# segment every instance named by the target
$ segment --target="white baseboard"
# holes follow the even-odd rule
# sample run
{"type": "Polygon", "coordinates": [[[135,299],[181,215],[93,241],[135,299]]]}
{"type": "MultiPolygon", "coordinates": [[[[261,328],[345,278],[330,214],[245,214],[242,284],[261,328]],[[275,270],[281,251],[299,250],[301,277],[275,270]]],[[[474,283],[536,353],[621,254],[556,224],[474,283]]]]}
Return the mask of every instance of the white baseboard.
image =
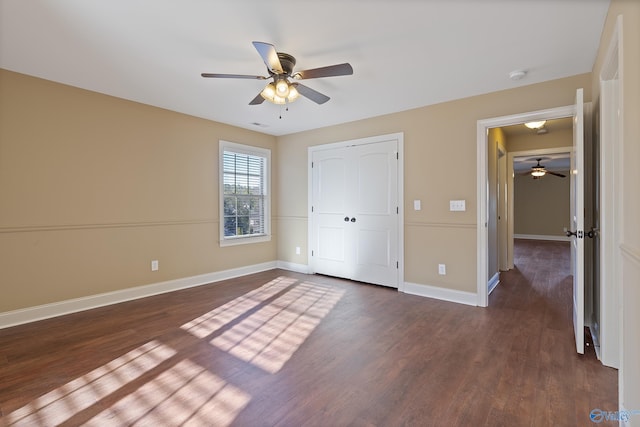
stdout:
{"type": "Polygon", "coordinates": [[[489,280],[488,285],[488,290],[487,295],[490,295],[491,293],[497,286],[500,282],[500,272],[498,272],[494,274],[494,276],[489,280]]]}
{"type": "MultiPolygon", "coordinates": [[[[264,263],[167,281],[73,299],[11,311],[0,313],[0,329],[6,328],[68,314],[170,292],[217,282],[237,277],[277,268],[305,274],[312,274],[307,265],[281,261],[273,261],[264,263]]],[[[473,293],[420,284],[405,282],[400,292],[473,306],[477,305],[477,295],[473,293]]]]}
{"type": "Polygon", "coordinates": [[[550,235],[539,235],[519,234],[514,234],[514,238],[517,239],[538,240],[555,241],[565,241],[567,242],[572,240],[566,236],[550,235]]]}
{"type": "Polygon", "coordinates": [[[414,295],[432,298],[452,302],[459,303],[467,305],[476,306],[478,297],[475,293],[443,288],[434,286],[405,282],[402,292],[414,295]]]}
{"type": "Polygon", "coordinates": [[[207,284],[276,268],[277,262],[267,262],[259,264],[199,275],[146,285],[110,292],[53,303],[6,312],[0,314],[0,329],[63,315],[146,297],[207,284]]]}
{"type": "Polygon", "coordinates": [[[293,263],[285,261],[277,261],[277,268],[278,268],[299,273],[308,274],[312,274],[308,265],[302,264],[293,263]]]}

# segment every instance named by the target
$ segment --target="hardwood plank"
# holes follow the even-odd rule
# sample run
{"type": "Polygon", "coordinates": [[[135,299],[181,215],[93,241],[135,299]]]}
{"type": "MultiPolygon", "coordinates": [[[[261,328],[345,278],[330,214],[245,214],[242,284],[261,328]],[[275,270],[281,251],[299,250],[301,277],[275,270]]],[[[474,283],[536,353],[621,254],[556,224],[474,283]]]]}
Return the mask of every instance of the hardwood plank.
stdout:
{"type": "Polygon", "coordinates": [[[588,425],[591,408],[617,409],[617,370],[601,366],[590,344],[586,355],[575,354],[571,316],[571,285],[568,244],[561,242],[515,241],[516,269],[502,274],[501,283],[491,295],[489,308],[478,308],[399,293],[394,290],[333,278],[274,270],[213,284],[0,330],[0,424],[35,425],[127,425],[132,424],[270,426],[318,426],[335,425],[374,426],[400,425],[441,426],[588,425]]]}

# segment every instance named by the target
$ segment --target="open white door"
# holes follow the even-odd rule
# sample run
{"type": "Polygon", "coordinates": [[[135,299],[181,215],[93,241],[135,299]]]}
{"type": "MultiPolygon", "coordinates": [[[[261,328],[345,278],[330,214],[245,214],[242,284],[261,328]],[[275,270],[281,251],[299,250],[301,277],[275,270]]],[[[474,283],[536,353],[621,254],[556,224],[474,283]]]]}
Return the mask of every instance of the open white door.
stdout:
{"type": "Polygon", "coordinates": [[[571,157],[571,222],[572,230],[566,234],[573,236],[572,243],[573,305],[573,321],[577,353],[584,354],[584,240],[585,236],[584,229],[584,120],[583,89],[578,89],[576,95],[575,110],[573,120],[573,151],[571,157]]]}

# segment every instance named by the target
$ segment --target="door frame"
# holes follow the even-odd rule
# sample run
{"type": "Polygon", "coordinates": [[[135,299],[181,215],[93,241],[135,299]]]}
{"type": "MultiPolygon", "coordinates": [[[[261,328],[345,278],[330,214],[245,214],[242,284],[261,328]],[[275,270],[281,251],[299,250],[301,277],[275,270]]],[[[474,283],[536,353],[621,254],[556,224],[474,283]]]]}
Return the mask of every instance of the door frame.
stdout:
{"type": "Polygon", "coordinates": [[[488,286],[489,282],[488,273],[488,213],[489,200],[488,187],[489,183],[488,170],[488,133],[491,128],[515,125],[531,121],[544,120],[572,117],[576,108],[573,105],[566,106],[511,115],[479,120],[477,122],[477,194],[478,199],[477,220],[477,305],[481,307],[488,307],[488,286]]]}
{"type": "Polygon", "coordinates": [[[497,213],[498,217],[497,224],[497,247],[498,271],[500,272],[509,270],[508,252],[509,244],[509,224],[512,222],[509,214],[509,206],[512,201],[509,191],[510,186],[509,181],[510,176],[509,172],[510,168],[506,146],[503,152],[499,146],[497,149],[497,174],[496,172],[497,180],[497,213]]]}
{"type": "Polygon", "coordinates": [[[314,152],[324,150],[361,145],[378,143],[393,140],[397,140],[398,154],[397,182],[398,212],[397,234],[398,274],[397,278],[398,284],[398,291],[404,292],[405,288],[404,275],[404,161],[404,132],[387,134],[348,140],[337,142],[311,146],[308,148],[307,177],[308,210],[307,211],[308,219],[307,255],[308,253],[307,264],[309,267],[309,273],[313,274],[315,272],[312,255],[313,227],[312,216],[313,196],[313,178],[312,161],[314,152]]]}
{"type": "MultiPolygon", "coordinates": [[[[621,188],[624,162],[622,158],[623,100],[623,92],[622,21],[622,16],[618,16],[599,77],[600,93],[600,120],[595,120],[599,137],[600,171],[600,261],[600,296],[601,300],[599,318],[600,324],[596,325],[600,348],[600,359],[604,365],[616,368],[621,366],[621,357],[622,333],[620,329],[622,322],[621,276],[622,268],[622,256],[620,248],[623,234],[622,209],[622,198],[616,195],[621,188]]],[[[622,390],[622,380],[619,389],[622,390]]]]}

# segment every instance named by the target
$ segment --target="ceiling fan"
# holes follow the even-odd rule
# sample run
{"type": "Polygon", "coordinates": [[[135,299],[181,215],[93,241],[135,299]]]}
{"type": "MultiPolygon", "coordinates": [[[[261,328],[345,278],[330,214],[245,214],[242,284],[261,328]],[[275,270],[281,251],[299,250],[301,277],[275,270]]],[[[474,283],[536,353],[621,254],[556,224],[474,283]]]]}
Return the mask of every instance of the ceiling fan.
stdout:
{"type": "Polygon", "coordinates": [[[540,164],[541,158],[536,158],[537,164],[531,167],[531,171],[520,174],[523,175],[531,175],[535,179],[539,179],[548,174],[564,178],[567,176],[560,173],[549,171],[542,165],[540,164]]]}
{"type": "Polygon", "coordinates": [[[353,67],[348,63],[344,63],[301,71],[293,71],[296,61],[292,55],[277,51],[272,44],[254,41],[253,44],[263,60],[267,68],[268,76],[208,73],[202,73],[201,76],[207,78],[226,78],[272,80],[248,105],[256,105],[262,104],[266,100],[279,105],[290,103],[294,101],[301,95],[321,105],[331,98],[306,86],[290,80],[298,80],[347,75],[353,75],[353,67]]]}

